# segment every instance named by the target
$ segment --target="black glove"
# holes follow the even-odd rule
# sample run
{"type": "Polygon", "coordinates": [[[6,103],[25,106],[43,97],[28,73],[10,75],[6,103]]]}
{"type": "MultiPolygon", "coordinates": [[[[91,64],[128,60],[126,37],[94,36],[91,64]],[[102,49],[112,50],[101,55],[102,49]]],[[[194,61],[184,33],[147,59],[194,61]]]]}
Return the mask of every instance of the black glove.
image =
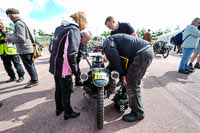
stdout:
{"type": "Polygon", "coordinates": [[[71,69],[73,74],[76,75],[77,75],[78,71],[77,57],[76,55],[70,55],[72,56],[68,56],[70,57],[68,58],[71,69]]]}

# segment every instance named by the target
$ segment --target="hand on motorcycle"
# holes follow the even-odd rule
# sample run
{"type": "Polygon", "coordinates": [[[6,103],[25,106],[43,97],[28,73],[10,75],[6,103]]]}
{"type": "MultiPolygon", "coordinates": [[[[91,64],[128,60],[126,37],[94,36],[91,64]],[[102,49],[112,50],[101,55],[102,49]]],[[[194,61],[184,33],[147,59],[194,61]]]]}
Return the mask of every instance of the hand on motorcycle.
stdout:
{"type": "Polygon", "coordinates": [[[122,76],[121,80],[122,79],[123,86],[126,87],[127,87],[127,81],[126,76],[122,76]]]}
{"type": "Polygon", "coordinates": [[[108,60],[106,56],[104,54],[103,58],[103,62],[106,63],[108,62],[108,60]]]}
{"type": "Polygon", "coordinates": [[[6,37],[5,40],[6,42],[10,43],[11,41],[11,39],[6,37]]]}

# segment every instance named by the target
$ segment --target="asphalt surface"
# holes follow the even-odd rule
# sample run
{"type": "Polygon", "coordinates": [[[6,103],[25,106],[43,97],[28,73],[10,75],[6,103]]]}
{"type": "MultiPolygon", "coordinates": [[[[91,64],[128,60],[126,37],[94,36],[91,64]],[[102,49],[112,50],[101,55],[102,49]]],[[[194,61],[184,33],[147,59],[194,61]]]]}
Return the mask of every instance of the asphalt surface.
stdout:
{"type": "MultiPolygon", "coordinates": [[[[145,119],[139,122],[130,123],[124,122],[121,119],[122,115],[116,111],[111,100],[107,99],[105,101],[105,114],[104,129],[99,131],[96,127],[95,110],[95,105],[96,101],[83,96],[83,90],[79,87],[74,87],[74,92],[72,96],[72,105],[74,110],[81,113],[80,117],[63,121],[63,115],[57,117],[55,116],[54,93],[54,83],[52,75],[48,71],[48,54],[45,53],[43,56],[36,61],[36,65],[39,76],[40,85],[29,89],[23,88],[29,80],[29,76],[26,74],[25,80],[21,83],[11,82],[13,83],[4,83],[8,78],[3,68],[1,60],[0,63],[0,102],[4,103],[0,110],[0,132],[3,133],[200,133],[200,70],[197,70],[193,73],[189,75],[185,75],[177,73],[177,69],[179,64],[180,59],[179,55],[172,54],[166,60],[159,56],[156,56],[152,64],[148,70],[142,82],[142,95],[145,111],[145,119]]],[[[87,65],[82,61],[81,69],[86,69],[87,65]]],[[[124,113],[128,113],[131,110],[128,110],[124,113]]]]}

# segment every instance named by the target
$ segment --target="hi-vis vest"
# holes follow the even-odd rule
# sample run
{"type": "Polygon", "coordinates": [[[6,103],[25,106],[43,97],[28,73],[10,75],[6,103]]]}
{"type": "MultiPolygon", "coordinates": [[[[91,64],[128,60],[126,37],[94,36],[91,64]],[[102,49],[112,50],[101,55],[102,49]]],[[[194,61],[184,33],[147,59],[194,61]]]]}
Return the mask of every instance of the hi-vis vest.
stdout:
{"type": "Polygon", "coordinates": [[[7,44],[7,43],[3,41],[5,40],[5,36],[1,31],[0,34],[0,42],[4,42],[4,43],[0,43],[0,55],[13,55],[17,54],[16,47],[15,45],[11,43],[7,44]]]}

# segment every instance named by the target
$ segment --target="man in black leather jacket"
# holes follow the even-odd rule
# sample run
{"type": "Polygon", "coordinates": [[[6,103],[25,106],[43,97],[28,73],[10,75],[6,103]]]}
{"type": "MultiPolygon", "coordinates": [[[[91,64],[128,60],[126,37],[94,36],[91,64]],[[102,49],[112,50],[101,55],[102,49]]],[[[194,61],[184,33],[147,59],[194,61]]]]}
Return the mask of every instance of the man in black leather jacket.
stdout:
{"type": "Polygon", "coordinates": [[[141,97],[141,91],[140,84],[143,77],[147,69],[151,63],[153,58],[153,49],[149,44],[147,41],[138,38],[130,35],[124,34],[116,34],[106,39],[103,44],[103,50],[109,62],[110,68],[112,70],[119,72],[121,79],[122,80],[128,94],[129,98],[129,105],[131,109],[130,113],[123,116],[123,120],[128,122],[132,122],[143,119],[144,117],[144,112],[141,97]]]}

